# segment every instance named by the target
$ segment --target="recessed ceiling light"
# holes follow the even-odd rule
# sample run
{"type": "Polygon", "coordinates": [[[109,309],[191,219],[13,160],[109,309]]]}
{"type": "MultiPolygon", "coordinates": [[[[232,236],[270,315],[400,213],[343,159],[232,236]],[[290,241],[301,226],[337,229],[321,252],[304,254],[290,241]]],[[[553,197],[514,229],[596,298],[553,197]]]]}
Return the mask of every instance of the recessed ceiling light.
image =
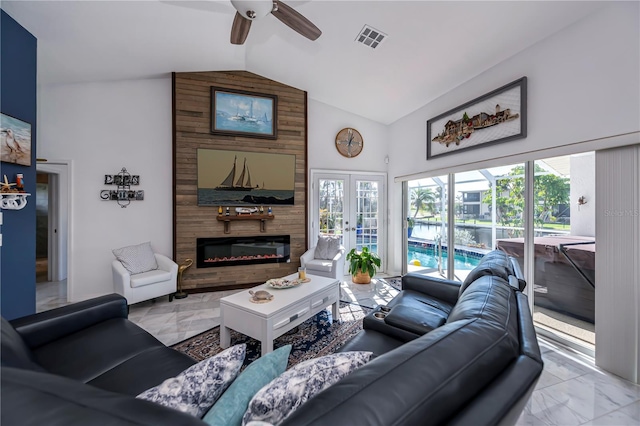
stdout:
{"type": "Polygon", "coordinates": [[[383,42],[388,38],[388,35],[368,25],[364,25],[364,26],[357,36],[355,41],[375,49],[383,42]]]}

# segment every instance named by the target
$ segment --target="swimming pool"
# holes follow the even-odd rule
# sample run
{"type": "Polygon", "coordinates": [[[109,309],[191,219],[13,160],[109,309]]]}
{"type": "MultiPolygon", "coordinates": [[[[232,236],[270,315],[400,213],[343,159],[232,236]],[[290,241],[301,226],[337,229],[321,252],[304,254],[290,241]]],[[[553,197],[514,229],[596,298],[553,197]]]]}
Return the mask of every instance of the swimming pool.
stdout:
{"type": "MultiPolygon", "coordinates": [[[[413,246],[409,246],[407,260],[411,264],[413,260],[417,260],[420,262],[420,266],[426,268],[438,268],[438,256],[434,248],[427,247],[427,248],[413,246]]],[[[479,264],[481,259],[477,257],[460,253],[456,253],[454,257],[454,266],[455,270],[470,270],[479,264]]],[[[446,268],[448,259],[447,252],[445,251],[442,258],[443,262],[443,268],[446,268]]]]}

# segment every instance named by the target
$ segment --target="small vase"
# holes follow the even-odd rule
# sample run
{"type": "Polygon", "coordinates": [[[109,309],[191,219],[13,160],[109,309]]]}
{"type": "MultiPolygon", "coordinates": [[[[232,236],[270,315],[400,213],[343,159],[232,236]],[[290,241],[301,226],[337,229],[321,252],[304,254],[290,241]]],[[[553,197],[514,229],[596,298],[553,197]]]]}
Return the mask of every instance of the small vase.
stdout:
{"type": "Polygon", "coordinates": [[[363,272],[359,270],[358,270],[357,274],[353,275],[352,276],[352,281],[357,284],[370,284],[371,280],[371,278],[368,272],[363,272]]]}

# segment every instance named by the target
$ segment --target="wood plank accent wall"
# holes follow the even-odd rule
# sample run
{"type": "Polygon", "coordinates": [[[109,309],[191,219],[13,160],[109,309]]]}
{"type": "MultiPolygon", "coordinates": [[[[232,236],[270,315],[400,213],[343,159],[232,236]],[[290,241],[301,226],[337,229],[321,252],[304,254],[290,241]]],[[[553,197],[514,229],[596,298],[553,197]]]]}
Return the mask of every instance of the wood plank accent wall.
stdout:
{"type": "Polygon", "coordinates": [[[183,273],[183,289],[189,290],[242,288],[295,272],[300,264],[299,259],[307,247],[306,234],[307,216],[307,96],[306,92],[245,71],[207,72],[173,73],[174,201],[174,260],[181,265],[187,257],[193,259],[195,263],[183,273]],[[295,182],[295,206],[272,206],[274,219],[266,223],[266,233],[260,233],[259,221],[240,221],[231,223],[231,234],[223,234],[224,223],[216,220],[218,206],[197,206],[197,148],[232,150],[254,152],[292,154],[296,155],[295,182]],[[210,133],[211,123],[211,86],[269,94],[278,95],[277,140],[230,136],[214,135],[210,133]],[[203,268],[196,268],[196,237],[214,238],[232,235],[245,236],[268,235],[291,235],[291,263],[281,263],[203,268]]]}

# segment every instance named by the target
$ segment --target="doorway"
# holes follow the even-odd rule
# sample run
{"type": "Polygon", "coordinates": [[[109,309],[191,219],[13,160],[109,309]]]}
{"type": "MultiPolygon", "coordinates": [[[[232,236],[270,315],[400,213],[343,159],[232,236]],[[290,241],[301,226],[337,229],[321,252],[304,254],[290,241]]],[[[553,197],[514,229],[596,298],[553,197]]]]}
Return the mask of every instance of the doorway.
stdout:
{"type": "Polygon", "coordinates": [[[380,270],[385,271],[386,223],[386,207],[385,174],[374,174],[315,171],[311,171],[312,193],[310,206],[311,212],[311,222],[309,232],[310,241],[314,244],[318,235],[338,235],[347,253],[354,248],[359,251],[366,246],[369,250],[378,254],[382,262],[380,270]]]}
{"type": "Polygon", "coordinates": [[[36,260],[36,269],[46,269],[46,279],[44,279],[44,272],[36,287],[36,306],[39,311],[38,304],[44,300],[52,307],[72,300],[69,281],[67,278],[69,258],[68,254],[70,202],[70,162],[64,161],[52,161],[45,163],[37,163],[36,167],[38,180],[37,189],[37,200],[40,210],[37,215],[39,236],[37,241],[39,255],[36,260]]]}

